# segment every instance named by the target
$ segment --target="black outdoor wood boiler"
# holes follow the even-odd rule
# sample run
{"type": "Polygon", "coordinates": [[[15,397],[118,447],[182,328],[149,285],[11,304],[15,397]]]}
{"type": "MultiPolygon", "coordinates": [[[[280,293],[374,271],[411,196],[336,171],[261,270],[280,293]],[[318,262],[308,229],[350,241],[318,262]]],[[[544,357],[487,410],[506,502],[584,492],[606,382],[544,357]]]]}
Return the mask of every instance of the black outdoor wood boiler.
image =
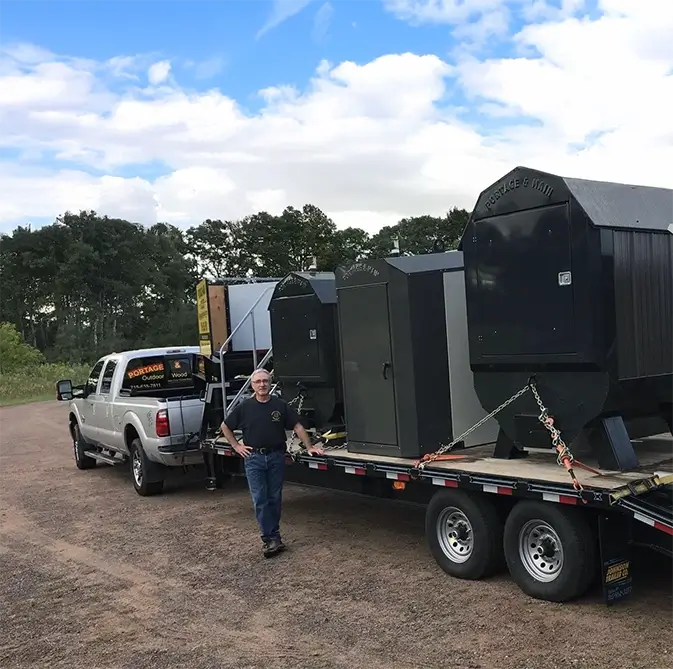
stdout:
{"type": "MultiPolygon", "coordinates": [[[[568,445],[580,434],[587,437],[603,469],[624,470],[639,465],[630,438],[646,436],[673,429],[671,416],[673,403],[673,190],[566,178],[519,166],[480,194],[459,246],[464,255],[470,362],[477,394],[486,412],[492,411],[534,377],[542,399],[568,445]]],[[[518,446],[550,447],[550,436],[537,419],[540,409],[529,391],[500,413],[497,420],[511,441],[496,453],[506,458],[521,454],[518,446]]]]}

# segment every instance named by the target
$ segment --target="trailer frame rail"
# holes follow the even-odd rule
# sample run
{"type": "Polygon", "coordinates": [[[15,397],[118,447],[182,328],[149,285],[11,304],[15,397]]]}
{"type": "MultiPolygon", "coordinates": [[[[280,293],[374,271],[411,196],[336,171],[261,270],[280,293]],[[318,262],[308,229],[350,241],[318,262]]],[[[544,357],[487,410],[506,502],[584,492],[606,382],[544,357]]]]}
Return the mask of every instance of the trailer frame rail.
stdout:
{"type": "MultiPolygon", "coordinates": [[[[304,452],[288,452],[286,458],[288,464],[297,464],[316,470],[338,469],[347,474],[381,478],[406,483],[417,481],[440,487],[457,488],[516,498],[526,498],[566,505],[585,505],[599,509],[608,509],[618,507],[635,518],[667,534],[673,535],[673,508],[669,510],[642,499],[641,495],[673,485],[673,474],[644,474],[642,478],[612,489],[596,489],[585,484],[581,491],[576,490],[570,480],[567,485],[526,478],[484,474],[462,470],[448,470],[434,467],[429,463],[422,469],[415,468],[411,460],[408,465],[385,463],[366,458],[341,457],[327,452],[323,455],[310,455],[304,452]]],[[[219,455],[243,459],[228,444],[217,439],[206,439],[200,443],[203,450],[211,450],[219,455]]]]}

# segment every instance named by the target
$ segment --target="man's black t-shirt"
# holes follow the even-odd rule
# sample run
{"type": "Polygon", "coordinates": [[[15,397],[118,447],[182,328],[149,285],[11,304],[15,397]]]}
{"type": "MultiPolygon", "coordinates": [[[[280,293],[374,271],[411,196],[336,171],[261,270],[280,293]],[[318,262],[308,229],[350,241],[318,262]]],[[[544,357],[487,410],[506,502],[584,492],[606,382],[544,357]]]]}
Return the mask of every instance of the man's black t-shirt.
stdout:
{"type": "Polygon", "coordinates": [[[241,403],[229,414],[224,422],[233,431],[238,429],[242,430],[243,436],[242,440],[245,445],[254,448],[285,448],[286,440],[286,430],[291,430],[299,421],[299,417],[295,410],[283,400],[276,396],[271,396],[267,402],[260,402],[254,396],[241,403]]]}

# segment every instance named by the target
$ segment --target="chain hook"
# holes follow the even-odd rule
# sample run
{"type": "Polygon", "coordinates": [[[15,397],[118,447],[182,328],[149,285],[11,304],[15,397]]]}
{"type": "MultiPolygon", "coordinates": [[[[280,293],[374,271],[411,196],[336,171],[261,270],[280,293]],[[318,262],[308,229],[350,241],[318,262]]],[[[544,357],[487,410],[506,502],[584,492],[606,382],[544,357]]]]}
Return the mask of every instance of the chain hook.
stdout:
{"type": "Polygon", "coordinates": [[[554,418],[550,416],[547,408],[542,401],[534,382],[529,379],[530,386],[540,411],[538,418],[540,422],[550,434],[552,443],[557,452],[557,464],[566,468],[572,480],[573,488],[579,492],[583,492],[583,487],[577,478],[573,468],[575,458],[562,438],[561,431],[554,425],[554,418]]]}

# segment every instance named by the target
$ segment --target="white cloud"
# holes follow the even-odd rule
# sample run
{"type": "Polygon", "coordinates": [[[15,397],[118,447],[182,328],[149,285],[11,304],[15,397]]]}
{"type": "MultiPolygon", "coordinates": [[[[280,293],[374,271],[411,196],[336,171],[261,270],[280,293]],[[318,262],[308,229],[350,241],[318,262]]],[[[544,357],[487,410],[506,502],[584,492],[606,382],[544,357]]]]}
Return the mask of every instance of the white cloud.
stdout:
{"type": "Polygon", "coordinates": [[[155,86],[161,84],[167,80],[171,70],[171,63],[167,60],[163,60],[151,65],[148,71],[148,79],[149,83],[155,86]]]}
{"type": "Polygon", "coordinates": [[[547,0],[383,0],[384,8],[398,19],[406,21],[415,26],[426,24],[441,24],[451,26],[453,30],[453,36],[460,41],[460,49],[480,48],[491,38],[505,36],[509,30],[513,8],[517,8],[524,2],[532,12],[533,5],[546,5],[547,0]]]}
{"type": "Polygon", "coordinates": [[[587,4],[587,0],[555,0],[553,3],[548,0],[530,0],[527,2],[523,3],[523,15],[526,19],[531,21],[542,20],[561,20],[569,17],[584,9],[587,4]]]}
{"type": "Polygon", "coordinates": [[[372,232],[405,216],[444,212],[453,205],[471,208],[478,192],[519,163],[572,176],[673,187],[673,126],[669,120],[673,102],[673,3],[668,0],[602,0],[603,17],[593,20],[568,16],[579,5],[556,3],[557,12],[522,29],[516,37],[517,58],[480,60],[467,53],[450,65],[435,55],[391,54],[367,63],[320,63],[311,82],[300,89],[281,85],[258,92],[264,107],[252,115],[217,89],[200,92],[182,90],[168,70],[157,86],[145,87],[142,76],[157,58],[123,56],[101,63],[57,57],[27,44],[5,52],[0,67],[0,148],[11,148],[20,159],[0,161],[0,226],[6,229],[31,218],[53,218],[67,209],[93,208],[103,213],[152,223],[159,219],[183,225],[197,224],[207,217],[235,218],[264,209],[277,213],[287,204],[313,203],[332,216],[339,226],[358,225],[372,232]],[[164,175],[153,179],[142,176],[159,166],[164,175]],[[55,155],[66,168],[48,167],[55,155]],[[467,100],[450,96],[460,86],[467,100]]]}
{"type": "Polygon", "coordinates": [[[491,40],[504,38],[509,32],[515,18],[519,17],[526,22],[546,20],[561,20],[579,13],[586,8],[589,0],[382,0],[386,10],[400,20],[407,21],[412,25],[439,24],[450,26],[454,37],[460,41],[460,49],[478,49],[488,45],[491,40]]]}
{"type": "Polygon", "coordinates": [[[498,11],[508,2],[501,0],[382,0],[386,9],[401,19],[422,23],[426,22],[447,23],[451,24],[465,21],[476,16],[487,14],[493,11],[498,11]]]}

